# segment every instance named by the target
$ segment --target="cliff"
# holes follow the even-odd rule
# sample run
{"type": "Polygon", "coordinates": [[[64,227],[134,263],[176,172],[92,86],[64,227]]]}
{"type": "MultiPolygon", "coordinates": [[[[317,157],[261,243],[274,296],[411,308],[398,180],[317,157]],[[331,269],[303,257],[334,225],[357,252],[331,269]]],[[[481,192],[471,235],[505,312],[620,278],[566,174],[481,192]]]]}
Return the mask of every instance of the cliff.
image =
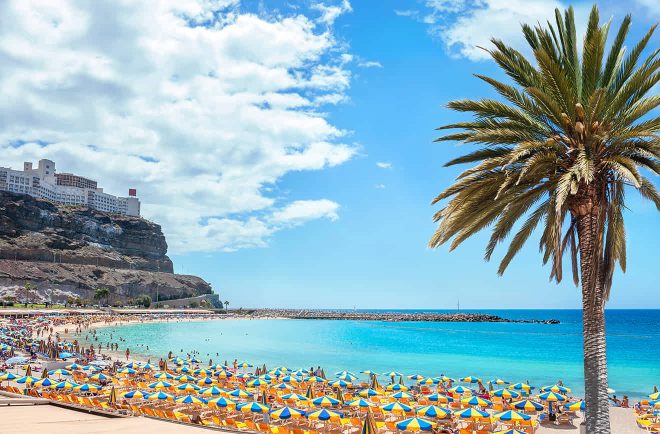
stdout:
{"type": "Polygon", "coordinates": [[[90,208],[59,206],[30,196],[0,191],[0,286],[5,288],[0,294],[6,296],[10,288],[20,287],[27,282],[33,283],[39,288],[36,295],[38,299],[50,298],[53,302],[68,296],[91,298],[95,289],[101,287],[109,288],[117,301],[143,294],[151,295],[153,300],[157,291],[160,299],[183,298],[212,293],[211,286],[199,277],[173,274],[173,263],[167,255],[167,243],[160,226],[143,218],[104,213],[90,208]]]}

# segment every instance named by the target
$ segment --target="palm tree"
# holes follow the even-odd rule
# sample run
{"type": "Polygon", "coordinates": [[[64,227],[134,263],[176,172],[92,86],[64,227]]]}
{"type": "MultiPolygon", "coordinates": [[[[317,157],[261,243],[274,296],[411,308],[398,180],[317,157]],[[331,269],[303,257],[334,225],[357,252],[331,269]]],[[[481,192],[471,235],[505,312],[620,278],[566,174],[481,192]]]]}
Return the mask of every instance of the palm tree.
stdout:
{"type": "Polygon", "coordinates": [[[23,287],[24,291],[25,299],[25,308],[27,308],[29,303],[30,303],[32,295],[37,288],[37,286],[29,282],[26,282],[23,287]]]}
{"type": "Polygon", "coordinates": [[[95,299],[100,301],[105,299],[107,305],[107,300],[110,294],[110,290],[107,288],[98,288],[95,290],[94,299],[95,299]]]}
{"type": "Polygon", "coordinates": [[[530,62],[519,52],[496,39],[491,40],[495,48],[487,50],[500,68],[513,80],[513,85],[480,75],[476,75],[495,89],[502,99],[461,100],[449,102],[448,107],[456,111],[473,113],[473,120],[444,126],[439,129],[460,129],[436,141],[457,141],[479,145],[478,149],[445,164],[473,163],[477,165],[460,174],[456,182],[434,199],[433,204],[450,199],[433,217],[439,225],[429,244],[433,249],[450,240],[452,250],[469,237],[488,226],[492,226],[492,233],[484,258],[489,261],[497,244],[506,239],[516,223],[520,222],[497,271],[501,275],[540,223],[540,246],[544,264],[551,262],[550,277],[558,282],[562,280],[562,260],[564,252],[569,252],[574,283],[582,285],[586,428],[588,433],[609,433],[605,327],[604,308],[612,286],[612,276],[617,263],[626,271],[626,245],[623,212],[626,187],[634,188],[660,210],[660,194],[642,172],[660,173],[660,118],[648,114],[660,104],[660,95],[647,95],[660,78],[660,50],[656,50],[643,60],[642,55],[654,31],[655,26],[627,53],[623,46],[631,23],[630,15],[625,17],[607,54],[605,48],[610,23],[600,26],[598,9],[594,6],[591,12],[580,58],[572,7],[563,14],[556,9],[554,25],[531,27],[523,24],[522,30],[535,58],[530,62]]]}
{"type": "Polygon", "coordinates": [[[227,301],[224,302],[226,312],[228,312],[228,308],[229,302],[227,301]]]}

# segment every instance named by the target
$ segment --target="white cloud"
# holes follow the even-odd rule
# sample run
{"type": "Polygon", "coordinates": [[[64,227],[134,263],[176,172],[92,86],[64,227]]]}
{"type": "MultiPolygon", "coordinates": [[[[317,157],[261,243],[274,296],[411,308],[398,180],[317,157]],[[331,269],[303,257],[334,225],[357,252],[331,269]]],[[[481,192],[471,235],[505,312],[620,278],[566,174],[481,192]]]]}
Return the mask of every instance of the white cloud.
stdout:
{"type": "MultiPolygon", "coordinates": [[[[0,165],[22,166],[22,162],[47,158],[55,160],[59,169],[98,179],[108,192],[122,194],[131,186],[139,189],[145,217],[161,223],[173,252],[229,250],[266,245],[269,236],[287,226],[280,220],[287,209],[300,201],[288,202],[286,197],[269,195],[283,176],[292,171],[321,170],[347,162],[357,152],[354,146],[341,142],[346,132],[331,124],[318,109],[320,105],[344,102],[352,75],[343,66],[347,49],[334,39],[329,12],[321,23],[300,12],[269,17],[241,11],[239,0],[155,0],[140,2],[77,2],[73,0],[9,0],[0,2],[0,160],[0,165]]],[[[324,209],[326,213],[310,213],[296,220],[296,225],[312,218],[336,218],[337,206],[331,211],[327,199],[304,201],[324,209]]],[[[350,10],[349,2],[338,3],[342,13],[350,10]]],[[[318,12],[306,10],[311,17],[318,12]]]]}
{"type": "Polygon", "coordinates": [[[321,13],[321,16],[319,17],[319,21],[328,25],[332,25],[337,18],[343,14],[352,11],[352,8],[350,4],[349,0],[341,0],[341,3],[334,5],[328,5],[324,3],[313,4],[312,8],[315,9],[321,13]]]}
{"type": "Polygon", "coordinates": [[[395,9],[394,12],[397,16],[411,17],[415,17],[419,15],[419,11],[415,10],[401,10],[395,9]]]}
{"type": "Polygon", "coordinates": [[[384,189],[387,187],[383,184],[376,184],[375,187],[377,189],[384,189]]]}
{"type": "Polygon", "coordinates": [[[362,61],[358,63],[358,66],[362,68],[382,68],[383,66],[380,62],[376,61],[362,61]]]}
{"type": "Polygon", "coordinates": [[[378,162],[377,161],[376,166],[382,169],[390,169],[393,167],[391,163],[387,162],[378,162]]]}
{"type": "Polygon", "coordinates": [[[655,0],[635,0],[635,4],[636,3],[650,13],[651,15],[656,16],[660,16],[660,4],[655,0]]]}
{"type": "MultiPolygon", "coordinates": [[[[417,15],[410,15],[430,26],[430,32],[441,40],[450,54],[459,57],[464,57],[474,61],[489,59],[489,54],[479,47],[491,48],[490,38],[495,37],[519,49],[527,46],[519,24],[526,23],[532,25],[554,19],[554,9],[559,7],[562,11],[566,7],[559,0],[425,0],[427,12],[417,15]]],[[[578,5],[576,14],[586,7],[578,5]]]]}
{"type": "Polygon", "coordinates": [[[313,220],[322,218],[326,218],[333,221],[338,219],[338,214],[339,204],[326,199],[320,200],[300,200],[292,202],[282,209],[274,212],[272,215],[272,221],[280,224],[291,225],[299,225],[309,220],[313,220]]]}

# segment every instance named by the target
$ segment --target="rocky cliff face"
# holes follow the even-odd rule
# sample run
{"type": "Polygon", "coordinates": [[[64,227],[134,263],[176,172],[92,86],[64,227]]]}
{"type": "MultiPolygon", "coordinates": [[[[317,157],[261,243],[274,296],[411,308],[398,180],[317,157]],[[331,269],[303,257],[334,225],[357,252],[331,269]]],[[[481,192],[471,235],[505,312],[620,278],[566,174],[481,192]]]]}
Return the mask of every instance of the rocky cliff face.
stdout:
{"type": "Polygon", "coordinates": [[[36,199],[29,196],[0,191],[0,259],[35,261],[89,265],[173,273],[173,264],[167,256],[167,243],[159,225],[140,218],[105,213],[85,207],[60,207],[46,201],[36,199]]]}
{"type": "Polygon", "coordinates": [[[105,213],[85,207],[63,207],[29,196],[0,191],[0,288],[20,288],[27,282],[35,284],[39,288],[36,295],[38,299],[49,298],[57,302],[61,293],[63,297],[74,296],[91,298],[95,288],[106,287],[120,299],[146,294],[155,299],[156,291],[163,299],[191,297],[212,292],[210,285],[198,277],[173,274],[173,263],[167,255],[167,243],[159,225],[141,218],[105,213]]]}

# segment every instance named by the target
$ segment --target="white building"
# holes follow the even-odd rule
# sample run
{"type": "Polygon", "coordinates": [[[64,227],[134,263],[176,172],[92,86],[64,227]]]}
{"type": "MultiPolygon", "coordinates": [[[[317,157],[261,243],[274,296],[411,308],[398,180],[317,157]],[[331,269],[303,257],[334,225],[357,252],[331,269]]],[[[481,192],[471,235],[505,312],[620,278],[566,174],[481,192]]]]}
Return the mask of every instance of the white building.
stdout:
{"type": "Polygon", "coordinates": [[[140,216],[140,202],[136,195],[136,189],[129,189],[129,197],[118,197],[104,192],[102,188],[99,188],[96,181],[68,173],[56,173],[54,161],[43,159],[38,162],[38,167],[34,168],[31,162],[25,162],[23,171],[19,171],[8,168],[0,167],[0,190],[28,194],[34,197],[45,199],[55,203],[66,205],[83,205],[109,213],[116,213],[134,216],[140,216]]]}

